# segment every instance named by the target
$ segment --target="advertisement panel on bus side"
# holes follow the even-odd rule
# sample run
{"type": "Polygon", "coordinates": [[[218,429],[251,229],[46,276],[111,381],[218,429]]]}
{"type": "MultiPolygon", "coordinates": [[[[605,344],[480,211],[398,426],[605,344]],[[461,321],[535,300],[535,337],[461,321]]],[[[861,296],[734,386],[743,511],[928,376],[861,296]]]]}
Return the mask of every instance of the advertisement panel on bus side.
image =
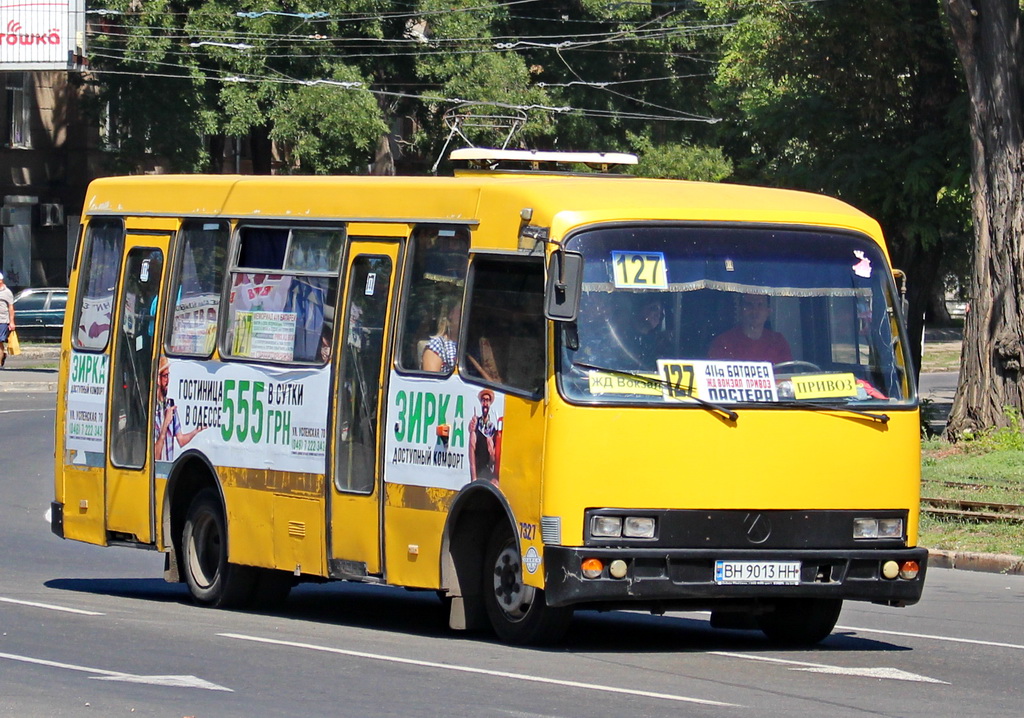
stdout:
{"type": "Polygon", "coordinates": [[[158,379],[154,417],[154,454],[160,474],[160,462],[171,462],[185,448],[201,450],[215,465],[257,469],[265,469],[324,474],[326,469],[327,417],[330,378],[328,368],[301,369],[219,362],[172,359],[161,361],[161,372],[167,369],[167,375],[158,379]]]}
{"type": "Polygon", "coordinates": [[[384,479],[390,483],[457,490],[473,480],[488,480],[498,484],[500,470],[505,398],[502,393],[466,383],[457,376],[440,379],[404,376],[393,373],[389,382],[388,421],[385,433],[384,479]]]}

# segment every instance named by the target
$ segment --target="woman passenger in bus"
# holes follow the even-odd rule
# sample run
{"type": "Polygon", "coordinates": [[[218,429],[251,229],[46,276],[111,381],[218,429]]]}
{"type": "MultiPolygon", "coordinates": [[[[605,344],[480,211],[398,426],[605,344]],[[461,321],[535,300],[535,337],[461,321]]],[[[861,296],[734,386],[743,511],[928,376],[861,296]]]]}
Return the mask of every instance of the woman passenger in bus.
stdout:
{"type": "Polygon", "coordinates": [[[457,300],[439,322],[437,335],[430,337],[422,353],[421,360],[421,368],[425,371],[439,373],[448,373],[452,371],[455,365],[457,357],[457,341],[460,329],[462,313],[461,305],[457,300]]]}
{"type": "Polygon", "coordinates": [[[740,296],[737,325],[714,338],[708,352],[708,359],[748,361],[768,361],[776,364],[792,360],[792,353],[787,340],[782,334],[766,327],[771,311],[768,295],[745,294],[740,296]]]}

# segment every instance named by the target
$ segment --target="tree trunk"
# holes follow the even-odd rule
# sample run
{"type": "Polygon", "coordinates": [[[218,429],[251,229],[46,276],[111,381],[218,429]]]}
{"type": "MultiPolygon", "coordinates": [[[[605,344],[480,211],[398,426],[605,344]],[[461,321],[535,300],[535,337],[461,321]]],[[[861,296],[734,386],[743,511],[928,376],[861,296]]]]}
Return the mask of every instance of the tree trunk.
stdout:
{"type": "Polygon", "coordinates": [[[396,173],[393,155],[391,151],[390,136],[388,133],[383,133],[379,139],[375,154],[375,159],[371,166],[371,170],[370,174],[375,175],[394,176],[396,173]]]}
{"type": "Polygon", "coordinates": [[[224,155],[226,144],[226,137],[222,134],[217,133],[208,137],[208,143],[209,157],[206,172],[214,174],[219,174],[224,172],[224,155]]]}
{"type": "Polygon", "coordinates": [[[901,251],[894,252],[892,257],[894,268],[904,270],[907,275],[907,291],[908,309],[907,324],[909,348],[915,373],[915,377],[919,377],[922,357],[922,343],[925,326],[925,317],[931,298],[932,289],[941,274],[944,246],[940,243],[926,250],[920,243],[903,237],[898,244],[901,251]]]}
{"type": "Polygon", "coordinates": [[[1021,12],[1018,0],[991,0],[975,3],[968,0],[945,0],[955,46],[966,75],[971,107],[973,222],[976,242],[969,311],[965,324],[960,378],[946,433],[954,441],[966,433],[1009,424],[1005,408],[1022,409],[1022,384],[1024,297],[1022,242],[1024,235],[1024,172],[1021,143],[1024,138],[1024,98],[1021,62],[1024,54],[1021,32],[1021,12]]]}
{"type": "Polygon", "coordinates": [[[273,149],[269,134],[270,130],[270,125],[253,126],[250,130],[250,150],[253,174],[260,175],[271,175],[273,168],[273,149]]]}

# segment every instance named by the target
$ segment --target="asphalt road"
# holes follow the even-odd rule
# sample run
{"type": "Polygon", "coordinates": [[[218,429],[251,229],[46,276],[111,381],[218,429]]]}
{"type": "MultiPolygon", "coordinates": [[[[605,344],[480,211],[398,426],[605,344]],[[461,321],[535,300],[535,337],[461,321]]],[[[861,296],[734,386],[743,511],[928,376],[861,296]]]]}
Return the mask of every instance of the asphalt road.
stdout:
{"type": "Polygon", "coordinates": [[[777,650],[756,633],[711,630],[706,615],[578,614],[565,644],[549,651],[506,647],[487,638],[448,633],[443,610],[433,594],[337,583],[299,587],[281,610],[270,613],[216,611],[193,606],[184,588],[161,581],[162,557],[148,551],[88,546],[55,538],[43,518],[52,496],[53,394],[0,394],[0,716],[295,716],[299,715],[531,717],[742,716],[1021,716],[1020,666],[1024,663],[1024,577],[943,570],[930,571],[923,602],[906,610],[847,603],[835,633],[814,650],[777,650]]]}

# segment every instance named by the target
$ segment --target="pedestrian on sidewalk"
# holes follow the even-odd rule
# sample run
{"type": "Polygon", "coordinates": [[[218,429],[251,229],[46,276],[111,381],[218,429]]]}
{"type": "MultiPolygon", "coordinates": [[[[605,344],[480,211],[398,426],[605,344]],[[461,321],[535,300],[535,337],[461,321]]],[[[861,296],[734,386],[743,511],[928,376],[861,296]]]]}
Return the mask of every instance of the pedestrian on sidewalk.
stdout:
{"type": "Polygon", "coordinates": [[[14,299],[12,291],[6,286],[2,272],[0,272],[0,369],[5,363],[8,355],[7,348],[8,335],[15,330],[15,320],[14,299]]]}

